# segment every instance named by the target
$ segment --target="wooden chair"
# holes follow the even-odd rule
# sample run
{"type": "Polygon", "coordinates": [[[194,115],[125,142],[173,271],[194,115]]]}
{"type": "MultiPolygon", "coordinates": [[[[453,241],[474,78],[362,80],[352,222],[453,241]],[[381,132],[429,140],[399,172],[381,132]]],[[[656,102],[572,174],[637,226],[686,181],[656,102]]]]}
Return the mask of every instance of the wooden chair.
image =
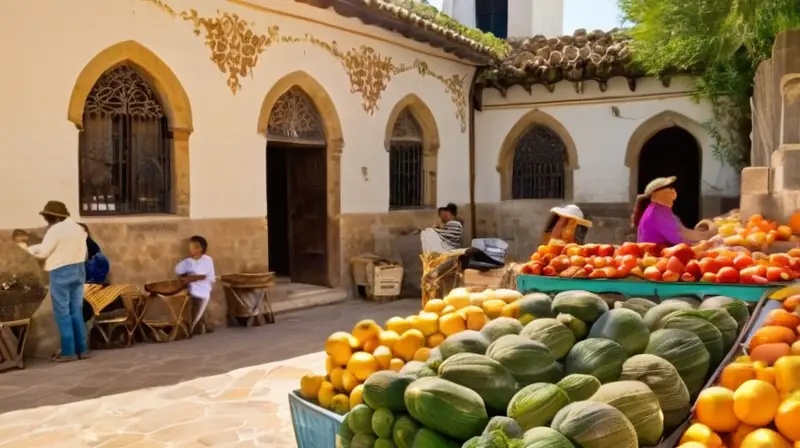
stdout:
{"type": "Polygon", "coordinates": [[[92,326],[89,332],[89,339],[91,347],[96,349],[129,347],[133,340],[133,335],[141,320],[142,293],[134,285],[112,285],[108,286],[89,284],[84,287],[84,298],[92,307],[95,313],[92,326]],[[116,310],[104,309],[118,298],[122,298],[124,307],[116,310]]]}
{"type": "Polygon", "coordinates": [[[0,322],[0,371],[17,368],[18,369],[24,369],[24,350],[31,318],[26,318],[14,321],[0,322]]]}
{"type": "Polygon", "coordinates": [[[141,314],[141,324],[150,331],[155,342],[171,342],[177,339],[182,335],[186,338],[191,337],[191,313],[190,298],[186,289],[188,284],[179,279],[152,283],[145,285],[145,290],[151,294],[144,298],[144,307],[141,314]]]}
{"type": "Polygon", "coordinates": [[[225,293],[229,320],[232,325],[242,325],[246,327],[255,325],[259,326],[275,322],[270,300],[270,292],[275,283],[275,273],[271,272],[246,274],[246,273],[224,275],[220,278],[225,293]]]}

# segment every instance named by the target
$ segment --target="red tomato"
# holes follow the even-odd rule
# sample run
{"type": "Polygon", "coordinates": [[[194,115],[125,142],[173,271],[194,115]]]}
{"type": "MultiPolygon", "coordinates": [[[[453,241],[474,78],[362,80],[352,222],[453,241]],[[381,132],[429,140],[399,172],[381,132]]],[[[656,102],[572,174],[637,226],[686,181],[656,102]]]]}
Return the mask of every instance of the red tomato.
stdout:
{"type": "Polygon", "coordinates": [[[729,266],[725,266],[720,269],[717,274],[717,283],[737,283],[739,280],[739,272],[735,269],[729,266]]]}
{"type": "Polygon", "coordinates": [[[743,254],[737,256],[733,261],[733,267],[740,271],[755,264],[754,260],[748,255],[743,254]]]}

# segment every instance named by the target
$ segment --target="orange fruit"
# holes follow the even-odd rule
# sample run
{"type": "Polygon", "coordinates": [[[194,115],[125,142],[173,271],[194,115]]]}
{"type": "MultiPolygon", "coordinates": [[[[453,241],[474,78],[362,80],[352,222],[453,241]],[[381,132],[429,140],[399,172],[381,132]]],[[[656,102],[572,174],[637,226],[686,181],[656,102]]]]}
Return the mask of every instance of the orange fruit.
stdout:
{"type": "Polygon", "coordinates": [[[778,408],[774,420],[775,426],[782,435],[788,439],[795,442],[800,442],[800,400],[790,397],[782,402],[778,408]]]}
{"type": "Polygon", "coordinates": [[[747,363],[731,363],[724,367],[720,377],[720,386],[724,387],[732,391],[734,391],[742,384],[746,381],[756,378],[756,370],[754,365],[747,363]]]}
{"type": "Polygon", "coordinates": [[[780,404],[780,398],[776,389],[770,384],[764,381],[758,380],[749,380],[742,384],[733,395],[733,407],[736,417],[743,422],[752,425],[761,427],[769,425],[772,421],[780,404]]]}
{"type": "Polygon", "coordinates": [[[704,424],[713,431],[718,432],[732,432],[738,427],[740,422],[734,410],[734,392],[724,387],[716,386],[704,390],[699,394],[696,404],[696,418],[698,422],[704,424]]]}
{"type": "Polygon", "coordinates": [[[712,448],[722,448],[722,441],[719,435],[712,431],[708,426],[701,423],[694,423],[686,430],[680,439],[679,446],[683,447],[692,443],[696,443],[703,447],[712,448]]]}
{"type": "Polygon", "coordinates": [[[761,428],[752,432],[746,436],[742,443],[741,448],[792,448],[791,444],[778,433],[769,429],[761,428]]]}
{"type": "Polygon", "coordinates": [[[436,347],[444,341],[446,337],[444,334],[440,333],[436,333],[427,337],[427,346],[430,348],[434,348],[436,347]]]}
{"type": "Polygon", "coordinates": [[[708,446],[702,443],[693,441],[692,441],[684,443],[678,446],[678,448],[707,448],[708,446]]]}
{"type": "Polygon", "coordinates": [[[742,424],[730,435],[729,442],[729,448],[741,448],[743,441],[748,434],[754,431],[759,428],[750,425],[742,424]]]}

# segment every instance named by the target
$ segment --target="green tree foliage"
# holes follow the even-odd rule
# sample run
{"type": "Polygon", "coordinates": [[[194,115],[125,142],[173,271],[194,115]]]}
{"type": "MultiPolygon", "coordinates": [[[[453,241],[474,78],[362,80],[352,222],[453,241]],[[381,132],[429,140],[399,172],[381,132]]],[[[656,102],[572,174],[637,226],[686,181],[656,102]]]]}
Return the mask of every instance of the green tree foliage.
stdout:
{"type": "Polygon", "coordinates": [[[751,119],[750,112],[750,98],[753,92],[753,79],[759,64],[771,56],[771,50],[776,34],[785,30],[800,27],[800,0],[618,0],[625,21],[633,24],[627,32],[633,39],[634,61],[652,75],[662,75],[677,71],[694,73],[697,77],[697,99],[708,99],[713,106],[715,119],[706,125],[715,141],[715,155],[738,169],[749,165],[751,119]]]}

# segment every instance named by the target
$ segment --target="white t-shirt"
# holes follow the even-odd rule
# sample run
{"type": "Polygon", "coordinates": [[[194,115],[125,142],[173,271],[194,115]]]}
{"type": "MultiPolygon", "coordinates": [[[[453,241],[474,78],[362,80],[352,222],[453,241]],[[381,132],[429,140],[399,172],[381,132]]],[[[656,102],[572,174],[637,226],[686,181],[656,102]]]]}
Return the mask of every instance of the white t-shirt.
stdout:
{"type": "Polygon", "coordinates": [[[68,218],[49,227],[41,244],[28,247],[28,252],[40,259],[45,259],[44,269],[49,272],[61,267],[74,264],[85,263],[87,255],[87,235],[84,229],[71,218],[68,218]]]}
{"type": "Polygon", "coordinates": [[[215,281],[215,272],[213,260],[209,255],[202,255],[200,258],[196,259],[190,257],[185,259],[178,264],[175,269],[176,274],[181,275],[191,274],[192,275],[206,275],[205,279],[196,281],[189,284],[189,292],[191,296],[200,299],[209,299],[212,291],[212,286],[215,281]]]}

